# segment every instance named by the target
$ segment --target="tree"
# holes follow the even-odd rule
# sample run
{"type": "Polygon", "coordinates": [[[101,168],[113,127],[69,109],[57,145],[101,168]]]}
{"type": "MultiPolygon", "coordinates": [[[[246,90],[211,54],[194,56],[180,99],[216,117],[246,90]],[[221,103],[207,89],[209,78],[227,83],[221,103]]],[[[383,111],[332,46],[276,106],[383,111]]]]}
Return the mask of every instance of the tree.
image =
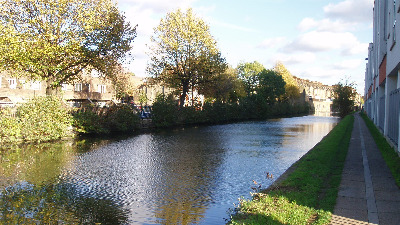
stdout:
{"type": "Polygon", "coordinates": [[[215,76],[211,82],[207,85],[202,87],[199,91],[199,93],[204,95],[207,98],[211,98],[223,102],[237,102],[239,98],[245,96],[243,84],[238,78],[235,69],[228,67],[226,71],[215,76]]]}
{"type": "Polygon", "coordinates": [[[34,80],[44,80],[48,83],[46,93],[50,94],[63,83],[69,83],[79,78],[83,68],[91,67],[99,71],[105,76],[112,76],[115,68],[124,58],[126,53],[131,49],[131,43],[136,36],[136,27],[131,27],[112,0],[23,0],[19,1],[11,0],[0,0],[0,30],[0,69],[14,72],[18,75],[25,75],[34,80]]]}
{"type": "Polygon", "coordinates": [[[225,71],[226,67],[225,59],[221,57],[221,55],[217,48],[216,42],[210,33],[209,27],[202,19],[198,18],[193,14],[192,9],[188,9],[185,13],[178,9],[177,11],[168,13],[166,17],[161,20],[159,25],[154,30],[154,34],[151,39],[152,43],[150,55],[152,60],[148,66],[148,72],[154,76],[156,80],[180,91],[179,107],[183,107],[188,92],[200,89],[206,85],[217,75],[225,71]]]}
{"type": "Polygon", "coordinates": [[[256,92],[258,96],[259,96],[267,102],[267,103],[272,104],[276,102],[276,98],[277,100],[281,95],[285,94],[285,84],[286,84],[283,78],[276,71],[263,69],[264,70],[257,75],[258,85],[256,88],[256,92]]]}
{"type": "Polygon", "coordinates": [[[356,94],[354,86],[355,85],[354,83],[350,83],[349,84],[347,80],[343,83],[344,82],[339,82],[339,83],[333,86],[334,95],[333,104],[333,108],[337,110],[338,110],[340,117],[343,118],[354,110],[354,106],[355,98],[356,94]]]}
{"type": "Polygon", "coordinates": [[[132,79],[135,75],[134,73],[126,71],[123,67],[119,67],[119,69],[115,71],[114,75],[110,79],[114,87],[116,94],[116,98],[119,99],[129,100],[129,97],[134,95],[135,88],[132,79]]]}
{"type": "Polygon", "coordinates": [[[296,99],[300,97],[300,90],[299,90],[297,81],[295,80],[293,76],[290,72],[284,65],[283,63],[279,62],[277,62],[274,67],[273,70],[277,72],[278,72],[279,75],[281,75],[285,82],[286,83],[285,88],[285,93],[283,97],[284,100],[291,100],[296,99]]]}
{"type": "Polygon", "coordinates": [[[260,63],[256,61],[250,63],[249,62],[245,63],[241,63],[237,66],[237,70],[239,78],[244,82],[244,85],[246,90],[247,96],[248,96],[254,92],[257,85],[257,75],[264,70],[265,70],[265,67],[260,63]]]}

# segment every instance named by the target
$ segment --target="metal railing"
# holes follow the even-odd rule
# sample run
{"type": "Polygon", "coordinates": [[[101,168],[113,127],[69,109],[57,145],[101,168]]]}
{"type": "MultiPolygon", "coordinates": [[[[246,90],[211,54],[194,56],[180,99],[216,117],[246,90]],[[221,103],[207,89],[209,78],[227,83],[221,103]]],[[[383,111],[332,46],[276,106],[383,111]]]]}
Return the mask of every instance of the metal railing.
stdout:
{"type": "Polygon", "coordinates": [[[388,137],[393,140],[396,145],[398,145],[399,127],[399,118],[400,98],[400,88],[395,90],[390,93],[389,104],[388,126],[388,137]]]}
{"type": "Polygon", "coordinates": [[[378,111],[379,109],[378,120],[378,124],[379,128],[383,131],[384,130],[385,116],[385,95],[381,97],[379,102],[379,106],[378,111]]]}

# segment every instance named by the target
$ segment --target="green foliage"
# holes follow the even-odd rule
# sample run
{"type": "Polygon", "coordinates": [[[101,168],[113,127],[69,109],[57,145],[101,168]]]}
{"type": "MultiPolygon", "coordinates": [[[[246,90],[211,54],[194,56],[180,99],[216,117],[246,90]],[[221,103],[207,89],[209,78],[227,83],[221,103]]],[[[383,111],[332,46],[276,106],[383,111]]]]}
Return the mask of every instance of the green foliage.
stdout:
{"type": "Polygon", "coordinates": [[[249,63],[240,63],[237,67],[237,71],[239,78],[243,81],[247,95],[248,96],[254,92],[258,84],[257,80],[257,75],[264,70],[265,70],[265,67],[260,63],[256,61],[249,63]]]}
{"type": "Polygon", "coordinates": [[[18,140],[21,136],[21,128],[19,120],[20,119],[12,115],[12,109],[7,108],[5,109],[1,109],[0,112],[0,143],[10,142],[14,142],[18,140]]]}
{"type": "Polygon", "coordinates": [[[41,97],[35,98],[17,108],[15,117],[9,111],[5,110],[0,112],[1,116],[0,121],[0,143],[15,142],[21,140],[28,142],[40,142],[54,140],[71,135],[71,117],[66,107],[60,99],[56,97],[49,96],[47,97],[41,97]]]}
{"type": "Polygon", "coordinates": [[[139,96],[139,101],[141,106],[146,105],[148,100],[146,93],[142,92],[141,92],[139,96]]]}
{"type": "Polygon", "coordinates": [[[237,77],[236,70],[230,67],[224,71],[224,73],[218,74],[211,79],[206,85],[202,85],[200,89],[199,88],[199,93],[204,95],[206,98],[213,99],[217,101],[228,102],[234,103],[238,102],[239,98],[246,96],[243,82],[237,77]]]}
{"type": "Polygon", "coordinates": [[[285,87],[285,93],[282,97],[283,101],[288,101],[296,99],[300,97],[300,92],[297,81],[295,80],[293,76],[290,72],[284,65],[283,63],[279,62],[277,62],[273,69],[275,71],[283,78],[286,84],[285,87]]]}
{"type": "Polygon", "coordinates": [[[21,134],[22,138],[27,141],[32,141],[39,142],[59,139],[68,135],[68,133],[71,127],[71,117],[66,107],[59,98],[51,96],[41,97],[35,98],[20,106],[17,111],[17,116],[20,120],[21,134]]]}
{"type": "Polygon", "coordinates": [[[354,83],[348,83],[348,81],[344,82],[346,83],[340,82],[338,84],[334,85],[334,90],[333,88],[334,93],[333,108],[337,110],[338,110],[340,117],[344,117],[354,111],[354,108],[356,92],[354,87],[354,83]]]}
{"type": "Polygon", "coordinates": [[[209,26],[201,19],[195,16],[191,8],[184,13],[179,8],[177,11],[168,13],[166,17],[161,19],[160,23],[155,29],[154,34],[151,39],[152,43],[151,62],[148,68],[149,73],[156,77],[156,80],[180,91],[180,97],[179,106],[183,108],[185,99],[189,90],[197,90],[205,87],[210,80],[215,76],[225,71],[226,67],[225,59],[221,55],[217,48],[216,42],[210,33],[209,26]]]}
{"type": "Polygon", "coordinates": [[[253,195],[253,200],[241,200],[238,211],[232,218],[229,224],[330,224],[331,216],[335,205],[341,178],[341,175],[350,141],[354,118],[353,116],[348,116],[341,121],[323,140],[292,166],[293,170],[286,179],[282,181],[275,187],[253,195]]]}
{"type": "Polygon", "coordinates": [[[254,95],[240,99],[240,102],[236,103],[232,102],[220,102],[222,101],[206,102],[201,109],[201,107],[187,107],[179,108],[176,101],[160,94],[153,105],[152,116],[154,127],[165,127],[195,124],[210,124],[231,122],[238,121],[258,119],[265,119],[273,117],[286,116],[290,116],[309,113],[309,106],[306,104],[296,104],[282,103],[268,104],[262,96],[263,95],[254,95]]]}
{"type": "Polygon", "coordinates": [[[257,75],[258,85],[255,90],[256,90],[257,95],[259,95],[269,104],[273,104],[279,97],[285,93],[285,84],[286,84],[282,77],[278,75],[275,71],[271,70],[264,70],[257,75]]]}
{"type": "Polygon", "coordinates": [[[88,66],[96,69],[106,76],[113,76],[115,68],[131,48],[131,43],[136,36],[136,28],[131,28],[112,0],[28,0],[24,1],[2,0],[0,10],[0,27],[2,31],[0,35],[0,68],[17,71],[17,73],[26,72],[28,77],[33,80],[46,80],[50,88],[54,88],[77,79],[81,71],[88,66]]]}
{"type": "Polygon", "coordinates": [[[74,125],[76,131],[80,133],[81,133],[92,134],[90,133],[98,134],[107,133],[107,131],[103,126],[102,117],[95,109],[89,108],[84,108],[86,109],[79,110],[73,113],[72,112],[73,118],[73,127],[74,125]]]}
{"type": "Polygon", "coordinates": [[[81,109],[73,113],[73,125],[77,132],[87,134],[101,134],[114,133],[131,132],[138,128],[139,124],[139,117],[136,111],[132,109],[129,105],[115,105],[108,108],[92,108],[92,107],[81,109]]]}
{"type": "Polygon", "coordinates": [[[167,127],[176,125],[177,119],[178,106],[176,102],[171,98],[173,97],[168,97],[164,95],[158,95],[153,105],[152,112],[152,118],[153,124],[157,127],[167,127]]]}
{"type": "Polygon", "coordinates": [[[273,70],[277,72],[284,80],[287,85],[293,86],[297,87],[298,85],[298,84],[291,73],[290,72],[284,65],[283,63],[279,62],[277,62],[274,67],[273,70]]]}
{"type": "Polygon", "coordinates": [[[138,127],[139,121],[139,117],[137,113],[128,105],[117,105],[110,107],[104,116],[105,128],[111,132],[131,132],[138,127]]]}

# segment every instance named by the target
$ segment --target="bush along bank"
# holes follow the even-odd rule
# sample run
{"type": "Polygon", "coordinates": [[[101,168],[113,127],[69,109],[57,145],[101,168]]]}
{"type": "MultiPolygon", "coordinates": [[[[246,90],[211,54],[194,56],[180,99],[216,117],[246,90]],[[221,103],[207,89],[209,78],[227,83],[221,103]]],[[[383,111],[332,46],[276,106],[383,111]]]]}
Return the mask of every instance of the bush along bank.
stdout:
{"type": "MultiPolygon", "coordinates": [[[[16,108],[0,110],[1,117],[0,120],[0,143],[10,143],[22,141],[27,142],[41,142],[55,140],[65,137],[72,136],[76,133],[94,135],[129,133],[140,129],[140,118],[138,112],[129,105],[124,104],[111,106],[107,108],[89,107],[72,110],[64,104],[60,98],[53,96],[38,97],[16,108]]],[[[215,124],[248,120],[264,119],[274,117],[292,116],[302,114],[308,114],[309,110],[308,104],[291,104],[282,102],[269,105],[262,101],[258,102],[256,98],[245,98],[239,103],[224,103],[220,102],[208,103],[202,106],[194,106],[179,108],[177,102],[171,98],[159,95],[153,105],[152,118],[153,127],[162,128],[199,124],[215,124]]]]}
{"type": "Polygon", "coordinates": [[[336,201],[338,191],[341,179],[341,175],[350,141],[354,118],[351,114],[342,120],[327,136],[289,169],[290,171],[287,176],[267,189],[258,193],[253,193],[253,200],[241,200],[239,206],[231,217],[229,224],[329,224],[336,201]]]}
{"type": "Polygon", "coordinates": [[[211,103],[207,102],[202,106],[192,106],[179,108],[177,102],[171,98],[167,97],[163,95],[159,95],[153,105],[152,110],[152,122],[155,127],[160,128],[198,124],[215,124],[240,121],[266,119],[276,117],[282,117],[308,114],[310,108],[307,103],[301,104],[291,104],[287,102],[279,102],[272,104],[267,104],[262,101],[258,102],[257,99],[247,98],[242,99],[239,103],[223,103],[218,101],[211,103]]]}
{"type": "Polygon", "coordinates": [[[115,105],[108,108],[99,108],[91,107],[74,110],[65,105],[60,98],[53,96],[35,98],[24,104],[15,108],[6,108],[0,110],[0,143],[35,142],[43,142],[55,140],[67,137],[73,137],[76,133],[83,134],[88,134],[101,135],[115,133],[130,133],[139,127],[140,118],[137,112],[128,105],[115,105]]]}
{"type": "Polygon", "coordinates": [[[37,97],[22,105],[15,109],[13,108],[4,109],[0,110],[0,143],[5,143],[22,141],[27,142],[41,142],[53,140],[68,136],[72,134],[71,127],[72,118],[67,108],[58,97],[50,96],[45,97],[37,97]]]}
{"type": "Polygon", "coordinates": [[[93,107],[82,108],[72,112],[73,120],[73,125],[76,131],[81,134],[93,134],[98,135],[102,134],[119,133],[129,133],[139,128],[140,119],[138,113],[131,106],[122,104],[123,105],[114,105],[107,108],[103,108],[93,107]]]}

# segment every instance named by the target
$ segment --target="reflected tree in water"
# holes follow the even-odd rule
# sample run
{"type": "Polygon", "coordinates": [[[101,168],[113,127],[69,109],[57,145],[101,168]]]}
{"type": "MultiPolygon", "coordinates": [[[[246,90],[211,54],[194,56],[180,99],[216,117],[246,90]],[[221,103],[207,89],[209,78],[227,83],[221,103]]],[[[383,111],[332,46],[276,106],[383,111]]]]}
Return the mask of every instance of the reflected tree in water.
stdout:
{"type": "Polygon", "coordinates": [[[5,189],[0,196],[0,209],[1,217],[0,222],[3,224],[90,224],[124,224],[128,223],[127,212],[114,203],[110,200],[99,199],[87,197],[82,197],[77,194],[73,186],[64,185],[55,183],[41,186],[37,186],[27,183],[19,183],[5,189]]]}

